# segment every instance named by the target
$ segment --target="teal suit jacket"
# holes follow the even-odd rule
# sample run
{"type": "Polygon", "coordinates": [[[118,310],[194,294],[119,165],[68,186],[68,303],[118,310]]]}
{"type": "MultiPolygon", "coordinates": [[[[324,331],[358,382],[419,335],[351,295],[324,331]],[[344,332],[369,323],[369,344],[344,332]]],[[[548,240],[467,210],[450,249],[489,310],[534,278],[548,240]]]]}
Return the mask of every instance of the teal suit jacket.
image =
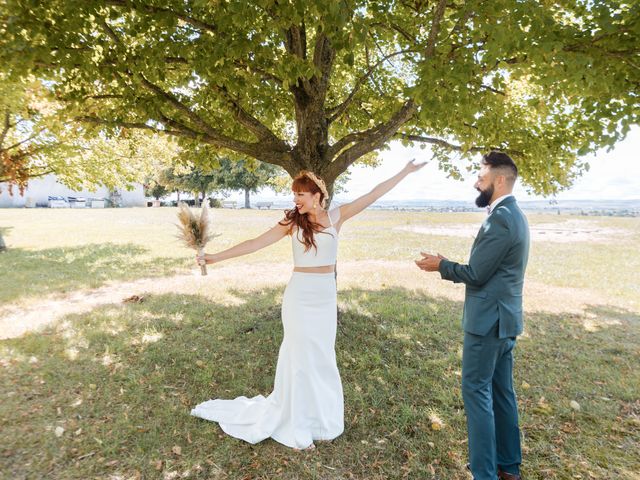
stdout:
{"type": "Polygon", "coordinates": [[[476,335],[485,336],[498,321],[500,338],[515,337],[523,332],[523,318],[522,297],[525,271],[529,252],[529,230],[526,218],[512,195],[499,203],[483,223],[471,249],[469,263],[465,265],[446,260],[441,261],[439,271],[443,279],[466,284],[466,289],[463,318],[463,330],[476,335]]]}

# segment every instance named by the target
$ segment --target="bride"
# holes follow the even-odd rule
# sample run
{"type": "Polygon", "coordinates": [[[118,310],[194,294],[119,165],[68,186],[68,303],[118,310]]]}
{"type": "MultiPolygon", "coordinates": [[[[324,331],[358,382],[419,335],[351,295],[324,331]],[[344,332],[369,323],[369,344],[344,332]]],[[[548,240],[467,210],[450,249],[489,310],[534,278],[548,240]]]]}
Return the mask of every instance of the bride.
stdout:
{"type": "Polygon", "coordinates": [[[337,311],[335,272],[339,232],[342,224],[388,192],[409,174],[422,168],[426,163],[417,164],[412,160],[397,174],[377,186],[370,192],[352,202],[327,211],[323,208],[328,195],[324,182],[311,172],[304,171],[295,177],[292,185],[295,207],[286,211],[283,220],[262,235],[215,254],[206,254],[196,257],[198,264],[211,264],[257,251],[291,234],[294,263],[293,273],[284,293],[281,312],[284,334],[278,357],[273,392],[265,398],[262,394],[252,398],[242,396],[232,400],[217,399],[205,401],[192,409],[191,415],[207,420],[218,422],[223,431],[232,436],[253,444],[270,437],[282,444],[295,449],[314,449],[314,440],[331,440],[343,433],[343,392],[334,349],[336,333],[337,311]]]}

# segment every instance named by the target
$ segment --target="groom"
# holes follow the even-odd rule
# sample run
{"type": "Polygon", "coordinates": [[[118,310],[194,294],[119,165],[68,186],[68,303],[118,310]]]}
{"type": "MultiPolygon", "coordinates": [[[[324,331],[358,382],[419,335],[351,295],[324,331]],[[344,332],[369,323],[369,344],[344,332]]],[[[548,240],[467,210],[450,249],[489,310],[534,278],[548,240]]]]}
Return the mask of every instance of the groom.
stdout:
{"type": "Polygon", "coordinates": [[[517,336],[523,332],[522,305],[523,280],[529,252],[529,231],[527,221],[511,193],[517,177],[517,166],[507,154],[494,151],[484,156],[475,187],[480,193],[475,203],[478,207],[488,207],[489,215],[483,223],[472,247],[468,264],[455,263],[439,255],[422,254],[423,258],[415,262],[421,269],[429,272],[438,271],[443,279],[465,283],[466,289],[463,318],[464,338],[462,368],[462,392],[467,420],[470,469],[475,480],[520,480],[521,450],[517,406],[512,377],[513,351],[517,336]]]}

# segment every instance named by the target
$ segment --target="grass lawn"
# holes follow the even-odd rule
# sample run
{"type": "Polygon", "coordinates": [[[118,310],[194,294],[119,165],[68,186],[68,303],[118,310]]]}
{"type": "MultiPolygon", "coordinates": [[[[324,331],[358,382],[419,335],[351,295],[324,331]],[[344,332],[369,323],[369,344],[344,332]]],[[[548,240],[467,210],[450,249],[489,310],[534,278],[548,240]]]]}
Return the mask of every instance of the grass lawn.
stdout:
{"type": "MultiPolygon", "coordinates": [[[[209,276],[200,278],[191,253],[175,240],[175,209],[56,210],[0,209],[0,229],[10,250],[0,256],[0,479],[384,479],[466,479],[466,430],[460,390],[462,288],[420,271],[411,262],[422,251],[438,252],[464,262],[482,215],[368,211],[342,228],[338,267],[340,319],[336,350],[345,392],[345,434],[311,452],[295,452],[271,440],[252,446],[224,435],[217,425],[188,415],[191,408],[205,399],[270,393],[281,339],[280,303],[291,267],[290,243],[285,240],[265,250],[209,268],[209,276]],[[141,301],[122,302],[135,294],[141,301]]],[[[526,479],[640,479],[640,219],[529,215],[534,236],[525,290],[526,332],[518,341],[515,372],[523,437],[523,473],[526,479]]],[[[277,211],[211,210],[218,237],[210,249],[223,248],[263,232],[281,217],[277,211]]]]}

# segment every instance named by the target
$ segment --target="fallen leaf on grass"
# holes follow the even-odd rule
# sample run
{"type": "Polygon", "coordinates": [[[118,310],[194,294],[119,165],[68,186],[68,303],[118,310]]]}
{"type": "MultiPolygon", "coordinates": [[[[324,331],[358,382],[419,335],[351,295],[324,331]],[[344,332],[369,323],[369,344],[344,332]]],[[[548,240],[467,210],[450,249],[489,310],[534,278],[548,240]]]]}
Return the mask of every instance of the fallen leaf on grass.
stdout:
{"type": "Polygon", "coordinates": [[[55,436],[59,438],[64,434],[65,430],[63,427],[59,426],[55,428],[55,436]]]}
{"type": "Polygon", "coordinates": [[[126,303],[141,303],[144,301],[144,297],[142,296],[137,295],[133,295],[131,296],[126,298],[121,302],[126,303]]]}
{"type": "Polygon", "coordinates": [[[571,408],[576,411],[580,411],[581,407],[579,403],[577,401],[573,400],[570,403],[571,408]]]}
{"type": "Polygon", "coordinates": [[[172,448],[172,452],[177,455],[181,455],[182,454],[180,446],[175,446],[172,448]]]}
{"type": "Polygon", "coordinates": [[[440,431],[444,427],[444,423],[437,414],[430,414],[429,417],[430,425],[432,430],[436,431],[440,431]]]}
{"type": "Polygon", "coordinates": [[[547,402],[544,396],[539,398],[539,400],[536,407],[533,408],[533,411],[536,413],[547,415],[552,413],[552,408],[547,402]]]}

